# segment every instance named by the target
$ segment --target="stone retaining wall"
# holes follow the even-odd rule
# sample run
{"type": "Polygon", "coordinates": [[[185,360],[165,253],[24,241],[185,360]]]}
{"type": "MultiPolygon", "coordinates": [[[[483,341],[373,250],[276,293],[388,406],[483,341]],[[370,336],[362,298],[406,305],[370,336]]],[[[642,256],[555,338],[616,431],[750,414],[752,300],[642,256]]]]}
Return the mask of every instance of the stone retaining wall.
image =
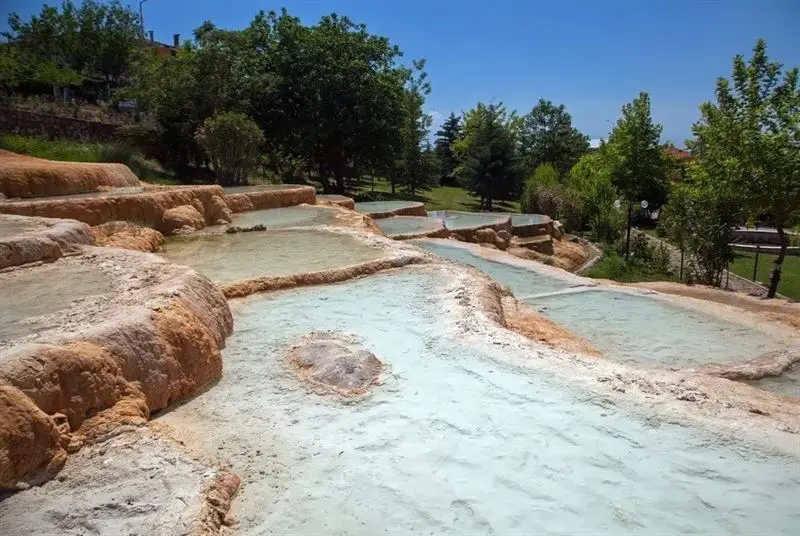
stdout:
{"type": "Polygon", "coordinates": [[[116,124],[88,121],[21,110],[17,110],[6,108],[0,108],[0,132],[14,134],[45,137],[103,141],[113,139],[119,126],[116,124]]]}

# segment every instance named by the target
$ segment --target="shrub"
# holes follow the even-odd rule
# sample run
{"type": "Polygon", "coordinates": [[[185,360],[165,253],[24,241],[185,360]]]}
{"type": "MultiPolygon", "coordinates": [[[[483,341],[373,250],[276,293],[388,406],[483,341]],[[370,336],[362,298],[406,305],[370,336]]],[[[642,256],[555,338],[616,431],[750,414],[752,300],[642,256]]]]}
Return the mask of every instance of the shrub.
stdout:
{"type": "Polygon", "coordinates": [[[205,120],[195,135],[197,141],[204,149],[216,174],[218,183],[224,185],[245,184],[248,174],[258,164],[259,147],[264,141],[263,134],[256,124],[246,115],[234,112],[221,112],[205,120]]]}
{"type": "Polygon", "coordinates": [[[573,211],[574,205],[571,193],[567,187],[561,183],[557,172],[551,164],[542,164],[536,168],[533,175],[526,180],[522,196],[520,200],[520,208],[523,213],[534,213],[547,215],[554,219],[567,215],[573,211]]]}

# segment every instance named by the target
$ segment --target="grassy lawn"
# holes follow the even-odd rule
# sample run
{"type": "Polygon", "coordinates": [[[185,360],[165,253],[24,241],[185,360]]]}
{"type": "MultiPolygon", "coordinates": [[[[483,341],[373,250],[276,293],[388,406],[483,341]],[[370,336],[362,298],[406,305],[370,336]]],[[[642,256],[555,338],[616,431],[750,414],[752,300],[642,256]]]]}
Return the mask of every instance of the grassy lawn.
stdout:
{"type": "MultiPolygon", "coordinates": [[[[479,199],[472,195],[463,188],[452,186],[437,186],[428,191],[417,193],[414,199],[425,203],[427,210],[456,210],[473,212],[480,210],[479,199]]],[[[398,188],[396,195],[392,196],[390,183],[384,179],[375,178],[374,191],[383,194],[385,198],[408,199],[398,188]]],[[[519,202],[509,202],[493,201],[493,210],[501,212],[520,212],[519,202]]],[[[357,191],[356,195],[368,194],[373,191],[371,182],[367,179],[357,191]]]]}
{"type": "MultiPolygon", "coordinates": [[[[783,265],[782,274],[778,289],[778,292],[790,298],[800,300],[800,256],[786,256],[783,265]]],[[[755,259],[755,253],[737,251],[735,260],[731,265],[731,272],[748,279],[752,279],[755,259]]],[[[760,253],[756,280],[768,287],[771,272],[776,255],[760,253]]]]}

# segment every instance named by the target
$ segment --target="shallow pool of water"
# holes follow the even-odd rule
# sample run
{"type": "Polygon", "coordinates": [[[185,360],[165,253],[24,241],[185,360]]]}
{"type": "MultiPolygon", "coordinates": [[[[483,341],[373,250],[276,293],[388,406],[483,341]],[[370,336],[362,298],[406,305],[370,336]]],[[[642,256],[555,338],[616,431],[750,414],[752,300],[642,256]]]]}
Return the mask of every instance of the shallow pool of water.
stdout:
{"type": "Polygon", "coordinates": [[[232,303],[237,328],[224,349],[225,373],[216,386],[159,418],[186,431],[208,453],[226,460],[245,483],[234,505],[240,534],[675,534],[794,534],[800,520],[796,502],[800,487],[796,458],[771,456],[750,445],[721,439],[711,431],[646,418],[577,388],[563,379],[509,365],[510,349],[461,341],[441,325],[442,304],[433,298],[443,282],[425,271],[405,270],[335,285],[263,295],[232,303]],[[282,358],[286,346],[306,332],[328,329],[354,332],[391,370],[369,398],[355,405],[309,392],[288,370],[282,358]]]}
{"type": "Polygon", "coordinates": [[[282,184],[265,184],[261,185],[253,185],[243,186],[227,187],[223,188],[224,193],[227,194],[250,193],[262,191],[270,191],[286,189],[296,188],[300,185],[282,184]]]}
{"type": "Polygon", "coordinates": [[[320,207],[305,207],[295,206],[290,207],[243,212],[234,214],[232,224],[241,227],[249,227],[260,224],[264,225],[268,228],[280,228],[300,226],[328,225],[332,223],[334,214],[332,210],[320,207]]]}
{"type": "Polygon", "coordinates": [[[769,377],[758,380],[745,382],[762,389],[784,395],[796,397],[800,397],[800,364],[796,364],[778,377],[769,377]]]}
{"type": "Polygon", "coordinates": [[[545,215],[537,214],[514,214],[511,216],[512,226],[514,227],[548,223],[552,221],[550,217],[545,215]]]}
{"type": "Polygon", "coordinates": [[[385,201],[363,202],[355,203],[355,210],[358,212],[367,214],[372,213],[379,213],[390,212],[415,206],[421,203],[410,201],[392,200],[390,201],[385,201]]]}
{"type": "Polygon", "coordinates": [[[494,279],[510,287],[515,296],[520,297],[560,291],[576,286],[572,282],[510,265],[492,261],[474,254],[465,249],[432,242],[419,242],[419,246],[426,250],[436,254],[445,259],[461,262],[477,268],[494,279]]]}
{"type": "Polygon", "coordinates": [[[688,367],[713,362],[729,362],[751,359],[764,352],[786,346],[761,331],[707,314],[694,311],[653,298],[610,290],[596,290],[540,296],[545,293],[563,290],[573,285],[569,282],[551,277],[523,268],[490,261],[463,249],[439,244],[423,243],[422,247],[445,258],[466,263],[477,268],[496,280],[509,286],[517,297],[526,301],[560,325],[587,340],[609,357],[628,362],[663,367],[688,367]]]}
{"type": "Polygon", "coordinates": [[[445,226],[451,230],[455,230],[470,229],[485,226],[496,225],[500,225],[510,220],[510,214],[494,213],[474,213],[454,211],[430,211],[428,216],[445,222],[445,226]]]}
{"type": "Polygon", "coordinates": [[[104,294],[112,292],[110,277],[100,271],[58,261],[33,268],[10,271],[0,275],[0,339],[5,339],[24,336],[54,327],[57,319],[47,320],[39,317],[53,314],[68,308],[77,300],[94,295],[104,294]]]}
{"type": "Polygon", "coordinates": [[[318,271],[352,265],[378,258],[382,255],[381,250],[363,244],[351,236],[322,231],[302,230],[280,230],[216,235],[200,235],[190,238],[178,238],[167,240],[162,256],[172,262],[190,266],[217,282],[223,283],[263,276],[275,276],[318,271]]]}
{"type": "Polygon", "coordinates": [[[383,232],[388,236],[423,234],[443,229],[441,221],[428,217],[406,216],[395,216],[395,217],[379,219],[374,222],[383,230],[383,232]]]}

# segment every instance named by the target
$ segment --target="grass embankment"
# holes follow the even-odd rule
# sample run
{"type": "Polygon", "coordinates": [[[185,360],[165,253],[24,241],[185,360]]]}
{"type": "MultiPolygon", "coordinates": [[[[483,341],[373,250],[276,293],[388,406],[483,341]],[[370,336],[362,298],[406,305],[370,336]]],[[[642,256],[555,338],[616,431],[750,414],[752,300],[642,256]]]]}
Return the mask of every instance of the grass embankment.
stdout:
{"type": "Polygon", "coordinates": [[[134,149],[124,143],[116,142],[97,142],[63,139],[51,140],[36,137],[4,134],[0,136],[0,148],[17,153],[51,160],[77,162],[102,163],[121,163],[127,165],[141,180],[159,184],[178,184],[173,176],[165,172],[154,162],[145,159],[134,149]]]}
{"type": "Polygon", "coordinates": [[[591,278],[606,279],[627,283],[640,282],[663,281],[678,281],[678,279],[674,274],[668,273],[655,269],[650,266],[627,262],[615,252],[609,253],[607,249],[604,258],[595,265],[585,275],[591,278]]]}
{"type": "MultiPolygon", "coordinates": [[[[781,279],[779,283],[778,292],[783,295],[793,299],[800,300],[800,257],[787,255],[783,264],[781,279]]],[[[735,261],[730,265],[731,272],[748,279],[752,279],[755,260],[755,252],[745,252],[735,251],[735,261]]],[[[763,253],[759,253],[756,281],[768,287],[775,260],[777,255],[763,253]]]]}
{"type": "MultiPolygon", "coordinates": [[[[455,210],[472,212],[480,210],[480,200],[462,188],[453,186],[438,186],[424,192],[419,192],[413,198],[402,193],[398,187],[396,194],[391,194],[391,184],[385,179],[375,178],[373,191],[371,179],[366,179],[356,191],[356,197],[369,197],[377,194],[383,199],[403,199],[424,202],[428,211],[441,210],[455,210]]],[[[519,202],[494,201],[492,210],[500,212],[519,212],[519,202]]]]}

